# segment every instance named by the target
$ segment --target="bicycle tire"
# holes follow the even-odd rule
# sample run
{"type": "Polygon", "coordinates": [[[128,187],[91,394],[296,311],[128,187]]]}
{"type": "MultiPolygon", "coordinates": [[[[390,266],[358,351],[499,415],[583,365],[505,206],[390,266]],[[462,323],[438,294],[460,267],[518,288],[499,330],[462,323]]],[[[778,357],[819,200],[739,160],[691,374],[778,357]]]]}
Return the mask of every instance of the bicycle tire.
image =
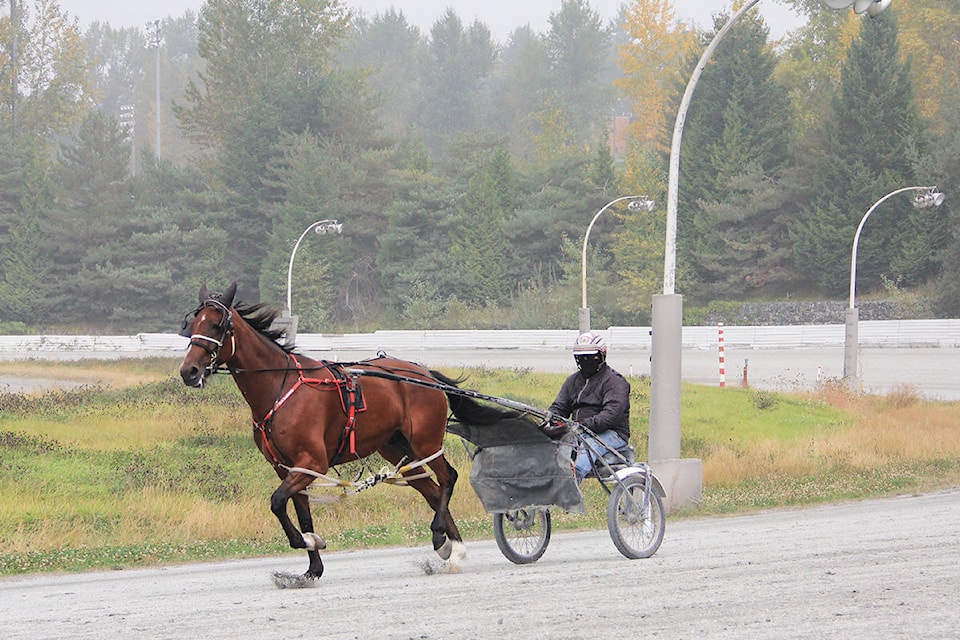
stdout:
{"type": "Polygon", "coordinates": [[[551,522],[549,510],[544,508],[524,508],[502,513],[495,513],[493,521],[495,541],[502,554],[514,564],[527,564],[537,561],[544,553],[549,543],[551,534],[551,522]]]}
{"type": "Polygon", "coordinates": [[[607,518],[609,533],[616,547],[622,555],[630,559],[648,558],[655,554],[662,542],[665,530],[665,519],[664,508],[660,497],[653,489],[649,493],[649,501],[644,506],[646,477],[638,473],[626,477],[618,481],[611,493],[607,508],[607,518]]]}

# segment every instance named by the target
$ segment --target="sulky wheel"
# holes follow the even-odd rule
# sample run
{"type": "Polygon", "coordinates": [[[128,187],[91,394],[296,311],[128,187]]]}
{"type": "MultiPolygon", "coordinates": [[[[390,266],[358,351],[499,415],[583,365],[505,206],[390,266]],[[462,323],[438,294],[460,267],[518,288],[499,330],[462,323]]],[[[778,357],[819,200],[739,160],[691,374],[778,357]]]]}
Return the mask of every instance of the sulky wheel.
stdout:
{"type": "Polygon", "coordinates": [[[650,558],[658,549],[664,536],[665,524],[664,508],[660,496],[653,490],[646,492],[645,487],[645,477],[641,474],[632,474],[620,480],[613,489],[608,504],[607,513],[608,529],[615,546],[626,557],[631,559],[650,558]]]}
{"type": "Polygon", "coordinates": [[[551,523],[549,510],[542,508],[523,508],[494,514],[494,531],[496,543],[504,556],[514,564],[528,564],[536,561],[543,555],[550,541],[551,523]]]}

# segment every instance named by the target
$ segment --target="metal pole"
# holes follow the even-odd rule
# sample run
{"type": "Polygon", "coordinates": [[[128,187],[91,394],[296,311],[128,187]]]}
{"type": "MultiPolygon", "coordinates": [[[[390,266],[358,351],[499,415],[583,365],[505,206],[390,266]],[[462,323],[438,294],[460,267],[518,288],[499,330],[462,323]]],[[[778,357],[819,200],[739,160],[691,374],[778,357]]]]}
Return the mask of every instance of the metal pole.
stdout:
{"type": "Polygon", "coordinates": [[[161,109],[160,80],[160,54],[161,40],[160,21],[156,20],[155,42],[156,48],[156,83],[155,106],[156,150],[156,160],[159,162],[161,158],[161,117],[160,113],[161,109]]]}
{"type": "MultiPolygon", "coordinates": [[[[738,19],[757,4],[760,0],[747,0],[716,34],[702,55],[689,80],[680,104],[673,134],[669,165],[663,285],[663,295],[653,295],[651,348],[652,352],[651,371],[649,454],[649,461],[663,461],[672,456],[679,456],[680,446],[681,370],[682,348],[682,296],[675,295],[677,212],[680,152],[682,133],[688,107],[697,83],[709,60],[720,41],[738,19]]],[[[683,475],[690,476],[677,482],[687,483],[691,494],[698,493],[702,483],[702,470],[697,464],[681,464],[677,478],[683,475]]],[[[871,18],[884,9],[887,3],[876,7],[870,6],[871,18]]],[[[668,494],[668,502],[675,502],[668,494]]]]}
{"type": "Polygon", "coordinates": [[[156,47],[155,91],[155,156],[158,163],[161,157],[161,124],[160,111],[161,107],[160,100],[160,47],[162,39],[161,30],[161,20],[155,20],[146,23],[146,27],[148,31],[148,42],[152,45],[156,47]]]}
{"type": "Polygon", "coordinates": [[[646,198],[644,196],[625,196],[614,199],[605,205],[596,213],[587,227],[583,242],[582,251],[581,278],[582,302],[579,317],[579,330],[581,334],[590,331],[590,311],[587,305],[586,273],[587,255],[587,245],[590,233],[595,223],[602,213],[614,204],[626,200],[633,200],[646,198]]]}
{"type": "Polygon", "coordinates": [[[663,295],[653,297],[651,349],[652,349],[649,447],[649,459],[655,460],[680,456],[680,415],[682,367],[682,296],[675,295],[677,211],[680,150],[683,129],[688,108],[698,81],[716,47],[737,19],[757,4],[760,0],[749,0],[719,30],[702,55],[687,85],[680,104],[673,134],[669,166],[663,288],[663,295]]]}
{"type": "Polygon", "coordinates": [[[689,80],[680,104],[673,134],[670,156],[668,182],[666,232],[663,285],[663,294],[668,295],[675,293],[676,263],[676,244],[679,168],[681,140],[687,111],[698,81],[718,44],[734,23],[738,19],[747,11],[757,4],[760,0],[749,0],[727,22],[716,34],[699,60],[689,80]]]}
{"type": "Polygon", "coordinates": [[[887,194],[875,202],[862,217],[854,236],[851,253],[851,263],[849,287],[849,304],[845,316],[845,336],[843,378],[854,392],[859,390],[857,355],[858,341],[858,319],[859,313],[855,306],[857,259],[859,241],[862,230],[868,218],[878,206],[893,196],[908,191],[935,191],[937,186],[912,186],[898,189],[887,194]]]}
{"type": "Polygon", "coordinates": [[[860,235],[865,223],[870,215],[878,206],[891,197],[900,193],[907,191],[933,191],[938,188],[935,186],[915,186],[911,187],[905,187],[889,193],[874,203],[862,218],[857,228],[853,242],[851,256],[851,267],[849,289],[849,308],[855,308],[855,303],[856,261],[860,235]]]}
{"type": "Polygon", "coordinates": [[[329,225],[334,226],[335,230],[339,233],[336,220],[323,219],[312,223],[305,228],[294,245],[289,261],[287,279],[286,306],[286,310],[288,314],[292,312],[292,272],[295,255],[300,244],[309,231],[323,225],[329,225]]]}

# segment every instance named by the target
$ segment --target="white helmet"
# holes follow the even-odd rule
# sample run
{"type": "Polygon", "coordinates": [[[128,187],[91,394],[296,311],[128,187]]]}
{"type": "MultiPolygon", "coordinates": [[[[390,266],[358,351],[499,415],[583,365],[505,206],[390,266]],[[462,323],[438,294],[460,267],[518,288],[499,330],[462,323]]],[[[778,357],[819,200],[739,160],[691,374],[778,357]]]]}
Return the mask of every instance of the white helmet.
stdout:
{"type": "Polygon", "coordinates": [[[605,356],[607,352],[606,340],[600,335],[594,332],[588,332],[580,335],[576,340],[573,350],[575,356],[580,355],[590,355],[599,353],[605,356]]]}

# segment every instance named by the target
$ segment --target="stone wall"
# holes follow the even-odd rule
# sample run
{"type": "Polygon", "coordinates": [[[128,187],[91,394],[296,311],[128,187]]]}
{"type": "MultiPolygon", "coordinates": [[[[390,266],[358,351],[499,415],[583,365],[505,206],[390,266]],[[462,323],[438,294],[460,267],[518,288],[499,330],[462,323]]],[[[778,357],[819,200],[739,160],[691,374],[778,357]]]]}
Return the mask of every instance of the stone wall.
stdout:
{"type": "MultiPolygon", "coordinates": [[[[801,302],[783,301],[782,302],[746,303],[720,311],[710,311],[705,315],[703,325],[708,326],[722,322],[727,325],[740,326],[798,325],[809,324],[843,324],[848,303],[844,301],[805,301],[801,302]]],[[[858,302],[859,321],[912,319],[903,306],[892,300],[858,302]]]]}

